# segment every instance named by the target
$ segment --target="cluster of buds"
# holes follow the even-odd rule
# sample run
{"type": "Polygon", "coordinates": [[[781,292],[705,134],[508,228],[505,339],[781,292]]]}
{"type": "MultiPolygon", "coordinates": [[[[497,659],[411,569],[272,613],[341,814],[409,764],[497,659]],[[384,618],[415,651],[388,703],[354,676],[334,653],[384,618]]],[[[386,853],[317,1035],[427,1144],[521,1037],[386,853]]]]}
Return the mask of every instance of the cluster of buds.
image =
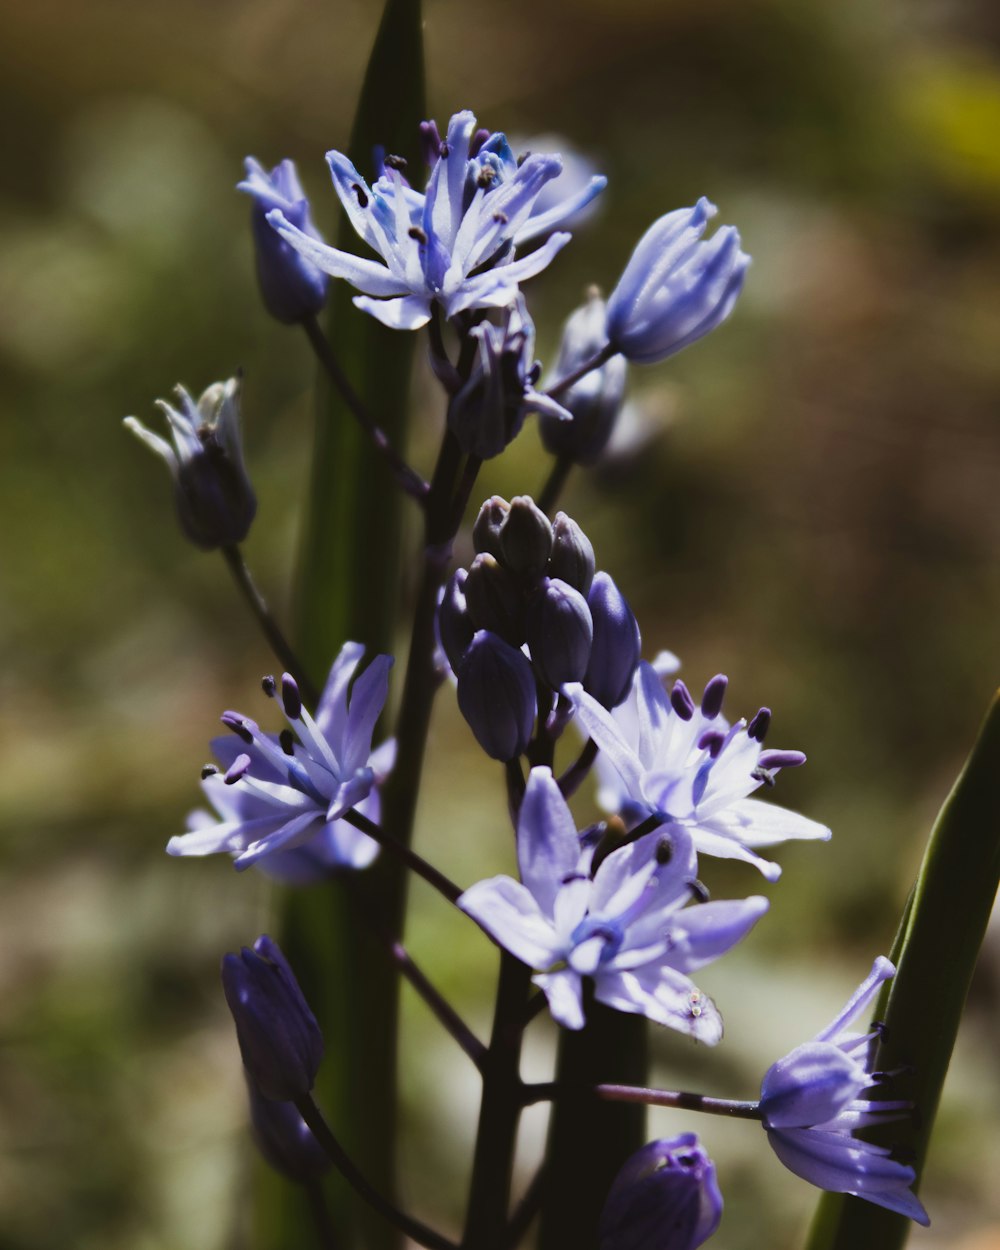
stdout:
{"type": "Polygon", "coordinates": [[[629,605],[607,573],[596,571],[593,547],[579,526],[561,511],[551,522],[528,496],[515,497],[510,503],[495,495],[482,506],[472,534],[477,555],[468,569],[458,569],[447,583],[439,610],[439,633],[443,649],[457,677],[459,706],[481,746],[493,758],[507,762],[526,752],[537,719],[543,728],[565,683],[579,683],[608,710],[626,698],[641,654],[639,628],[629,605]]]}

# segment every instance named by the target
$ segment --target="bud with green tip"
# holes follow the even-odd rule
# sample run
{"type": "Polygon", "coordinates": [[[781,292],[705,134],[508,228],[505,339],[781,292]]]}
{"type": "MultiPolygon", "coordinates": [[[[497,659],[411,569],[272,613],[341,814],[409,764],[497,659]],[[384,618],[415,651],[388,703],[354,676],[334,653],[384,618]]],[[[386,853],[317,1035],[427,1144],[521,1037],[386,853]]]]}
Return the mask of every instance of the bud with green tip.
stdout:
{"type": "Polygon", "coordinates": [[[524,595],[520,581],[491,555],[484,553],[477,556],[470,567],[463,586],[463,590],[470,620],[476,630],[485,629],[497,634],[513,645],[520,646],[524,639],[524,595]]]}
{"type": "Polygon", "coordinates": [[[493,495],[482,504],[472,531],[473,545],[477,554],[487,553],[498,559],[502,558],[500,531],[504,521],[510,509],[510,504],[499,495],[493,495]]]}
{"type": "Polygon", "coordinates": [[[595,559],[593,546],[578,524],[562,512],[558,512],[552,522],[553,544],[548,567],[549,576],[561,579],[585,596],[589,593],[595,571],[595,559]]]}
{"type": "Polygon", "coordinates": [[[529,496],[517,496],[512,499],[508,513],[500,529],[500,538],[504,564],[515,573],[529,577],[537,577],[543,573],[552,550],[553,540],[552,524],[529,496]]]}

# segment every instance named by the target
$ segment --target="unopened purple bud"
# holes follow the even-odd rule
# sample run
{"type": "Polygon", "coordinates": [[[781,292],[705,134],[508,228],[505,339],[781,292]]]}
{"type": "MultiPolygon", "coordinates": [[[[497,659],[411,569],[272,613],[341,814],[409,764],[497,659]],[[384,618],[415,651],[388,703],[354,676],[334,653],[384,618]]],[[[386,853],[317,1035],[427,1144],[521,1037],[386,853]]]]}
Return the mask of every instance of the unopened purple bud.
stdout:
{"type": "Polygon", "coordinates": [[[695,703],[683,680],[677,678],[670,694],[671,706],[675,713],[684,721],[690,721],[696,709],[695,703]]]}
{"type": "Polygon", "coordinates": [[[598,572],[594,578],[587,600],[593,619],[593,642],[589,664],[583,680],[584,688],[608,710],[618,706],[628,695],[641,655],[641,639],[637,621],[627,601],[607,572],[598,572]]]}
{"type": "Polygon", "coordinates": [[[721,1220],[723,1200],[717,1183],[714,1164],[691,1132],[673,1138],[651,1142],[628,1159],[612,1184],[601,1216],[599,1228],[599,1250],[696,1250],[716,1231],[721,1220]]]}
{"type": "Polygon", "coordinates": [[[499,560],[503,558],[500,537],[500,530],[510,508],[510,504],[499,495],[494,495],[484,502],[480,509],[472,534],[474,548],[477,554],[487,553],[499,560]]]}
{"type": "Polygon", "coordinates": [[[520,431],[527,413],[526,399],[534,377],[532,370],[534,326],[521,297],[503,313],[503,322],[499,327],[483,320],[468,333],[476,341],[477,352],[468,378],[450,400],[447,413],[448,425],[463,452],[483,460],[498,456],[520,431]]]}
{"type": "Polygon", "coordinates": [[[532,736],[536,707],[535,681],[531,665],[523,653],[489,631],[480,630],[475,635],[457,671],[457,695],[459,707],[484,751],[492,758],[504,762],[515,759],[524,752],[532,736]]]}
{"type": "Polygon", "coordinates": [[[512,499],[509,510],[500,530],[500,537],[504,564],[515,573],[527,577],[538,577],[544,571],[553,548],[553,528],[548,519],[529,496],[517,496],[512,499]]]}
{"type": "MultiPolygon", "coordinates": [[[[577,464],[591,465],[597,461],[608,443],[624,401],[627,367],[626,359],[620,353],[584,375],[579,381],[558,394],[559,404],[573,416],[571,421],[559,420],[554,414],[540,414],[540,431],[545,448],[553,455],[567,457],[577,464]]],[[[549,385],[553,385],[575,373],[593,359],[607,346],[606,305],[595,288],[589,295],[588,302],[570,316],[565,326],[559,356],[549,385]]]]}
{"type": "Polygon", "coordinates": [[[457,668],[474,634],[474,628],[467,607],[464,588],[468,575],[467,570],[458,568],[446,583],[438,609],[437,623],[439,639],[453,671],[457,668]]]}
{"type": "Polygon", "coordinates": [[[593,546],[578,524],[562,512],[558,512],[552,523],[553,543],[547,571],[550,576],[568,583],[585,596],[589,593],[595,570],[595,560],[593,546]]]}
{"type": "Polygon", "coordinates": [[[261,935],[252,949],[244,947],[238,955],[228,954],[222,960],[222,980],[226,999],[235,1022],[238,1041],[245,1067],[264,1098],[288,1102],[304,1096],[312,1089],[324,1049],[323,1038],[316,1020],[305,1000],[290,967],[277,944],[266,935],[261,935]]]}
{"type": "Polygon", "coordinates": [[[328,276],[281,237],[267,221],[267,213],[279,209],[287,221],[313,239],[322,242],[321,236],[312,224],[308,201],[301,187],[293,161],[283,160],[268,173],[252,156],[245,161],[246,177],[236,188],[253,196],[251,223],[255,248],[257,275],[263,301],[268,312],[284,324],[297,323],[317,314],[326,304],[328,276]]]}
{"type": "Polygon", "coordinates": [[[594,633],[593,619],[586,600],[580,592],[557,578],[545,578],[538,592],[529,601],[526,619],[526,636],[533,668],[551,689],[559,690],[565,682],[581,681],[588,668],[594,633]]]}
{"type": "Polygon", "coordinates": [[[729,315],[741,290],[750,258],[741,251],[739,233],[731,226],[722,227],[706,242],[701,237],[716,208],[702,197],[694,207],[672,211],[654,223],[639,242],[607,306],[607,335],[614,347],[632,362],[650,363],[665,359],[711,331],[729,315]]]}
{"type": "Polygon", "coordinates": [[[747,728],[747,733],[750,738],[762,743],[765,739],[770,726],[771,718],[771,710],[766,707],[761,707],[751,720],[747,728]]]}
{"type": "Polygon", "coordinates": [[[706,718],[713,719],[721,713],[728,684],[728,678],[723,674],[718,674],[705,685],[701,703],[701,711],[706,718]]]}
{"type": "Polygon", "coordinates": [[[524,594],[520,581],[491,555],[484,553],[477,556],[470,567],[463,589],[469,617],[476,630],[485,629],[497,634],[513,645],[519,647],[524,639],[524,594]]]}
{"type": "Polygon", "coordinates": [[[249,1075],[247,1081],[253,1138],[264,1160],[280,1174],[297,1183],[305,1184],[320,1178],[331,1168],[331,1161],[308,1127],[293,1103],[277,1101],[262,1097],[249,1075]]]}

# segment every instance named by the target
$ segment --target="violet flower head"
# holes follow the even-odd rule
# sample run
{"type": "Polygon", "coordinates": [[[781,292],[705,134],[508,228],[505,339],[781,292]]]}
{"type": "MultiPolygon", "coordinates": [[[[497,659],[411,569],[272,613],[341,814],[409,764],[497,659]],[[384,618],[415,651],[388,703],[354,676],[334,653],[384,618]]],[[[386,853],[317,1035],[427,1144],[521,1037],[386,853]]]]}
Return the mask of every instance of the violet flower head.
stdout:
{"type": "Polygon", "coordinates": [[[693,1133],[684,1133],[672,1138],[650,1142],[627,1160],[611,1185],[599,1223],[599,1250],[696,1250],[716,1231],[721,1220],[723,1202],[716,1178],[715,1166],[693,1133]]]}
{"type": "Polygon", "coordinates": [[[355,231],[381,259],[363,258],[319,242],[277,209],[268,214],[268,222],[292,247],[326,274],[346,280],[360,292],[354,304],[391,328],[411,330],[426,324],[436,303],[449,319],[467,310],[507,307],[514,300],[520,283],[542,271],[570,238],[569,233],[553,233],[534,251],[519,257],[516,251],[523,243],[546,234],[600,191],[606,180],[597,177],[541,214],[533,211],[542,189],[560,174],[563,165],[558,155],[530,154],[519,164],[502,133],[491,134],[474,151],[475,117],[467,110],[452,116],[443,143],[432,123],[422,127],[432,170],[424,193],[409,186],[400,160],[386,157],[380,177],[370,186],[344,154],[333,150],[326,155],[336,191],[355,231]]]}
{"type": "Polygon", "coordinates": [[[748,724],[743,718],[731,724],[721,715],[727,680],[720,674],[707,683],[699,705],[679,679],[668,694],[653,665],[643,662],[637,668],[630,697],[612,713],[582,687],[567,687],[565,692],[574,699],[578,722],[599,746],[598,767],[603,784],[598,797],[604,807],[634,821],[659,813],[668,829],[680,824],[689,830],[697,852],[754,864],[769,881],[780,877],[780,867],[756,854],[756,849],[795,839],[829,839],[829,829],[794,812],[748,797],[763,785],[772,786],[779,770],[806,762],[802,752],[765,749],[763,745],[772,715],[762,707],[748,724]]]}
{"type": "Polygon", "coordinates": [[[247,1072],[257,1089],[266,1098],[287,1103],[304,1096],[312,1089],[324,1049],[321,1031],[280,948],[269,936],[261,935],[251,949],[244,946],[239,955],[227,954],[222,960],[222,980],[226,999],[235,1022],[239,1046],[247,1072]]]}
{"type": "Polygon", "coordinates": [[[884,982],[896,974],[891,961],[879,956],[869,975],[833,1022],[812,1041],[799,1046],[770,1067],[762,1082],[760,1108],[769,1143],[785,1167],[821,1189],[851,1194],[926,1225],[931,1221],[911,1188],[916,1176],[913,1168],[893,1158],[890,1150],[852,1136],[853,1130],[907,1116],[913,1109],[907,1101],[871,1099],[870,1092],[887,1078],[872,1070],[879,1029],[859,1034],[847,1029],[856,1016],[869,1007],[884,982]]]}
{"type": "Polygon", "coordinates": [[[750,259],[740,248],[740,236],[734,227],[724,225],[707,241],[701,240],[708,222],[718,210],[703,196],[694,207],[676,210],[660,218],[645,232],[608,301],[606,331],[612,347],[634,363],[651,363],[665,359],[707,334],[728,317],[741,290],[750,259]]]}
{"type": "Polygon", "coordinates": [[[533,359],[535,330],[523,298],[519,294],[505,312],[500,326],[484,321],[472,328],[469,336],[477,341],[477,354],[469,377],[451,399],[448,408],[448,423],[463,452],[485,460],[499,455],[518,434],[529,411],[547,414],[549,419],[558,423],[571,421],[570,414],[555,401],[534,390],[541,368],[533,359]]]}
{"type": "Polygon", "coordinates": [[[176,510],[181,527],[189,540],[204,551],[234,545],[245,539],[256,512],[256,498],[244,465],[240,411],[240,378],[236,377],[208,386],[196,402],[183,386],[177,386],[178,408],[160,399],[156,402],[168,422],[173,445],[130,416],[124,419],[125,426],[165,461],[173,479],[176,510]]]}
{"type": "Polygon", "coordinates": [[[714,1003],[693,984],[688,974],[712,962],[744,937],[769,907],[763,897],[686,906],[701,890],[695,878],[696,858],[689,833],[679,826],[668,834],[652,833],[607,855],[591,878],[594,847],[583,845],[568,807],[548,767],[535,767],[530,773],[518,820],[517,847],[520,882],[504,875],[477,882],[457,902],[497,944],[537,971],[533,981],[545,992],[553,1018],[573,1031],[584,1026],[583,978],[593,981],[595,1000],[621,1011],[638,1014],[712,1045],[722,1037],[722,1022],[714,1003]]]}
{"type": "MultiPolygon", "coordinates": [[[[222,821],[200,818],[188,833],[170,839],[166,852],[178,856],[228,853],[234,856],[239,870],[271,857],[277,875],[292,881],[309,878],[312,868],[363,867],[378,853],[373,841],[340,820],[347,811],[371,798],[376,783],[392,767],[392,743],[372,753],[372,735],[387,696],[391,656],[377,655],[350,687],[364,652],[362,644],[346,642],[333,665],[314,717],[303,707],[295,681],[286,673],[279,688],[272,678],[264,682],[266,692],[279,698],[290,727],[277,736],[264,733],[256,723],[233,711],[221,718],[242,747],[223,773],[208,773],[202,785],[222,821]],[[301,852],[294,862],[284,856],[295,849],[301,852]]],[[[214,745],[224,764],[233,751],[214,745]]]]}
{"type": "Polygon", "coordinates": [[[277,211],[306,236],[321,244],[323,239],[312,223],[309,203],[299,181],[294,162],[284,159],[268,173],[254,157],[248,157],[245,162],[246,176],[236,188],[253,196],[251,220],[259,287],[267,311],[279,321],[288,324],[298,323],[318,313],[326,304],[328,281],[327,275],[279,235],[268,223],[268,212],[277,211]]]}

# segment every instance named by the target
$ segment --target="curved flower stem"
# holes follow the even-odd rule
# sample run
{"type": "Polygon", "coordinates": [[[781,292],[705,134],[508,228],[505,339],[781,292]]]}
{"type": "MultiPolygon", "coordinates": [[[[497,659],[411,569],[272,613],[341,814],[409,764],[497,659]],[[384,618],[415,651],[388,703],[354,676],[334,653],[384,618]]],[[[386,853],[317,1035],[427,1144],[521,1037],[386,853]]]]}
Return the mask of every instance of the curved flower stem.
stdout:
{"type": "Polygon", "coordinates": [[[575,384],[589,373],[607,363],[610,359],[619,354],[618,349],[608,342],[600,352],[577,369],[552,385],[545,393],[548,398],[555,398],[575,384]]]}
{"type": "Polygon", "coordinates": [[[552,512],[564,487],[574,463],[573,459],[565,455],[560,455],[555,460],[548,476],[538,496],[537,505],[547,515],[552,512]]]}
{"type": "Polygon", "coordinates": [[[617,817],[608,818],[605,835],[597,847],[591,863],[591,875],[595,874],[603,861],[610,854],[636,842],[666,823],[668,818],[660,813],[654,812],[647,817],[631,830],[619,836],[617,831],[625,828],[617,817]]]}
{"type": "Polygon", "coordinates": [[[543,1101],[555,1101],[562,1097],[577,1097],[588,1094],[596,1100],[667,1107],[733,1118],[758,1120],[762,1118],[758,1102],[722,1099],[685,1091],[667,1091],[636,1086],[613,1084],[600,1084],[589,1087],[577,1087],[554,1082],[527,1084],[522,1087],[523,1106],[543,1101]]]}
{"type": "Polygon", "coordinates": [[[264,633],[271,648],[284,667],[295,679],[307,702],[315,707],[319,693],[271,613],[266,602],[253,581],[247,565],[238,546],[232,545],[221,548],[222,554],[240,590],[264,633]]]}
{"type": "Polygon", "coordinates": [[[391,854],[395,856],[414,872],[430,884],[450,902],[454,904],[463,892],[459,887],[405,843],[395,837],[357,810],[352,808],[345,812],[342,818],[359,830],[365,833],[391,854]]]}
{"type": "Polygon", "coordinates": [[[564,798],[568,798],[572,796],[587,777],[598,754],[599,750],[598,746],[594,739],[590,738],[583,748],[580,755],[574,763],[567,767],[558,780],[559,788],[564,798]]]}
{"type": "Polygon", "coordinates": [[[355,1165],[334,1135],[311,1095],[306,1095],[295,1101],[295,1105],[318,1142],[347,1181],[365,1201],[391,1223],[420,1245],[432,1250],[456,1250],[454,1243],[394,1206],[377,1191],[355,1165]]]}
{"type": "Polygon", "coordinates": [[[424,505],[430,490],[429,485],[392,446],[386,434],[373,419],[339,363],[316,317],[312,316],[301,322],[318,359],[355,418],[368,435],[376,449],[385,460],[403,491],[424,505]]]}

